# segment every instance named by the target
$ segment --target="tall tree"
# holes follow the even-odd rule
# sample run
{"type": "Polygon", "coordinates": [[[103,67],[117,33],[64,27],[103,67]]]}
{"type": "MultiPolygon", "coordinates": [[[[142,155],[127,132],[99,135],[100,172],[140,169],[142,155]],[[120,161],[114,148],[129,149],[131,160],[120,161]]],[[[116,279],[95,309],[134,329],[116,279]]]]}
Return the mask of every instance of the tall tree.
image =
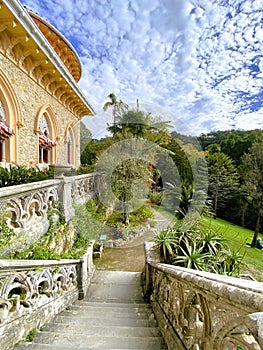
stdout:
{"type": "Polygon", "coordinates": [[[248,150],[256,140],[256,132],[247,132],[243,134],[240,135],[238,130],[227,134],[227,136],[221,143],[221,151],[233,159],[237,166],[240,162],[240,157],[241,159],[242,155],[248,152],[248,150]]]}
{"type": "Polygon", "coordinates": [[[254,206],[257,210],[257,218],[255,226],[254,233],[251,245],[253,247],[255,247],[262,223],[263,213],[263,138],[261,138],[261,141],[255,143],[250,147],[249,152],[242,157],[242,165],[240,171],[246,190],[250,195],[252,197],[254,206]]]}
{"type": "Polygon", "coordinates": [[[108,108],[112,107],[113,121],[113,125],[117,124],[116,123],[116,119],[118,115],[118,114],[122,113],[128,109],[128,105],[126,104],[121,100],[118,101],[116,96],[114,93],[110,93],[107,97],[111,100],[109,101],[108,101],[104,104],[103,109],[105,112],[108,108]]]}
{"type": "Polygon", "coordinates": [[[213,202],[213,206],[215,218],[217,217],[218,202],[220,198],[223,198],[223,196],[227,196],[231,190],[237,188],[238,184],[238,175],[236,169],[232,160],[227,156],[223,153],[217,153],[211,154],[207,156],[207,160],[209,180],[209,195],[213,202]]]}

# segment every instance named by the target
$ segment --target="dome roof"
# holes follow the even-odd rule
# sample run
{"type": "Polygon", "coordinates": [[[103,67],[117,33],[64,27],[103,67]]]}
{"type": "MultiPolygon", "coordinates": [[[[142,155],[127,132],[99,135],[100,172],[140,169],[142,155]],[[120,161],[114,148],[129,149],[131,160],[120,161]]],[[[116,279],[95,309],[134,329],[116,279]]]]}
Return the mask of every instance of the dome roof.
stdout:
{"type": "Polygon", "coordinates": [[[73,77],[76,82],[78,82],[81,76],[81,64],[78,56],[75,50],[65,37],[54,27],[49,23],[41,17],[31,11],[27,9],[29,14],[42,33],[46,38],[55,51],[69,71],[73,77]]]}

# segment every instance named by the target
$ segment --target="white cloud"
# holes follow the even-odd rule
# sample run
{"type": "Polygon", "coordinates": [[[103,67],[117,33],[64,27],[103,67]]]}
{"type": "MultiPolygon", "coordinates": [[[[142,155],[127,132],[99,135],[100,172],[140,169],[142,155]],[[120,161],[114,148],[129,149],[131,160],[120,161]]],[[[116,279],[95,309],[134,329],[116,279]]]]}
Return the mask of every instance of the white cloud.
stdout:
{"type": "MultiPolygon", "coordinates": [[[[33,0],[22,0],[24,4],[48,20],[61,31],[78,51],[83,67],[83,73],[80,85],[91,102],[99,112],[97,119],[104,120],[106,116],[101,117],[100,111],[110,92],[114,92],[118,98],[128,103],[134,103],[137,98],[143,103],[153,104],[170,112],[176,124],[180,118],[192,133],[196,134],[217,129],[262,127],[263,95],[262,83],[263,71],[263,31],[261,20],[263,12],[261,0],[234,0],[230,2],[213,0],[116,0],[112,1],[104,0],[66,0],[62,1],[44,0],[37,2],[33,0]]],[[[97,123],[100,132],[102,123],[97,123]]]]}

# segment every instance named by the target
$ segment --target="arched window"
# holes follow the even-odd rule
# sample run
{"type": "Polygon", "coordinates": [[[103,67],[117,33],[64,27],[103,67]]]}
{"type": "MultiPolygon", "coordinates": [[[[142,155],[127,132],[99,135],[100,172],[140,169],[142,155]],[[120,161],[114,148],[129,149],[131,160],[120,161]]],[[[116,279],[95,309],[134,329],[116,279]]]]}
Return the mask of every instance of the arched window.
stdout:
{"type": "Polygon", "coordinates": [[[9,163],[15,163],[15,164],[19,162],[18,143],[18,128],[23,127],[23,120],[19,102],[12,85],[8,78],[0,68],[0,109],[1,121],[0,119],[1,127],[1,155],[0,162],[9,163]]]}
{"type": "Polygon", "coordinates": [[[5,110],[4,106],[0,98],[0,162],[10,162],[10,138],[14,135],[14,131],[10,128],[9,128],[5,110]]]}
{"type": "Polygon", "coordinates": [[[52,156],[52,151],[51,153],[52,148],[56,145],[56,142],[55,142],[50,139],[50,132],[47,120],[45,114],[42,114],[39,120],[39,163],[50,163],[53,161],[52,156]]]}
{"type": "Polygon", "coordinates": [[[72,144],[72,139],[71,134],[69,129],[67,132],[67,162],[68,164],[72,164],[73,162],[72,144]]]}

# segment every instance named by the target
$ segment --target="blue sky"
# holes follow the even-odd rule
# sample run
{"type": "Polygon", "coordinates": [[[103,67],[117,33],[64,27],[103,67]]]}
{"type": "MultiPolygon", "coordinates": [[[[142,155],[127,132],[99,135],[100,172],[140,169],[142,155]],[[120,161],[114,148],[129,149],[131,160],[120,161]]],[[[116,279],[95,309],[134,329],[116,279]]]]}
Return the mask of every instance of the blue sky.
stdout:
{"type": "Polygon", "coordinates": [[[98,137],[105,132],[107,122],[112,122],[110,111],[103,113],[102,108],[109,93],[114,92],[118,98],[132,106],[139,98],[140,106],[154,114],[163,116],[163,120],[170,120],[175,129],[180,132],[195,135],[215,130],[241,129],[248,130],[263,127],[263,0],[62,0],[23,0],[22,3],[54,25],[71,43],[79,54],[83,71],[79,85],[97,112],[96,118],[85,118],[86,125],[92,130],[94,137],[98,137]]]}

